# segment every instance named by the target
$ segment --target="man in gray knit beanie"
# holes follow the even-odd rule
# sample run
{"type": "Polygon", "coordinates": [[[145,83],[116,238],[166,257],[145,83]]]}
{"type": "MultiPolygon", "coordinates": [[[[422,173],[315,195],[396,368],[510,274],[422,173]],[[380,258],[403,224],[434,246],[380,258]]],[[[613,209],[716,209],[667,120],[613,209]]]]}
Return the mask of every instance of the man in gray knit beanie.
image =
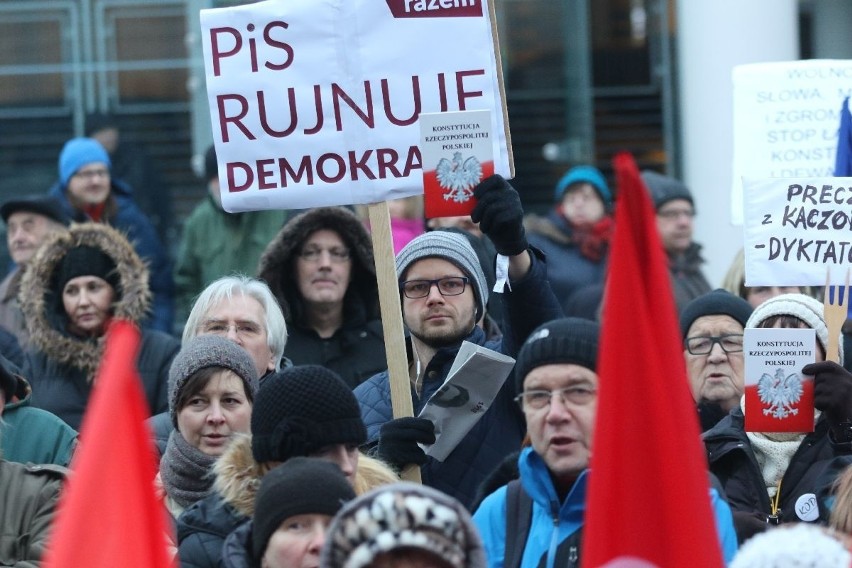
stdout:
{"type": "MultiPolygon", "coordinates": [[[[523,224],[523,211],[518,193],[501,176],[491,176],[473,189],[477,202],[471,217],[496,247],[498,286],[504,291],[503,310],[506,315],[502,324],[503,338],[489,341],[478,323],[483,318],[489,291],[479,258],[465,237],[456,233],[437,231],[420,235],[407,244],[397,255],[396,266],[404,323],[409,333],[409,379],[412,387],[415,415],[419,413],[430,397],[441,388],[464,341],[513,356],[529,332],[538,325],[561,315],[561,310],[547,280],[543,254],[527,245],[523,224]]],[[[390,402],[388,373],[384,371],[358,386],[355,391],[368,432],[368,444],[376,444],[379,457],[398,469],[410,464],[422,465],[424,482],[455,497],[467,505],[472,501],[480,481],[523,439],[523,425],[511,400],[515,389],[508,383],[443,463],[428,458],[420,446],[434,443],[436,434],[434,424],[425,418],[403,417],[394,419],[390,402]]]]}

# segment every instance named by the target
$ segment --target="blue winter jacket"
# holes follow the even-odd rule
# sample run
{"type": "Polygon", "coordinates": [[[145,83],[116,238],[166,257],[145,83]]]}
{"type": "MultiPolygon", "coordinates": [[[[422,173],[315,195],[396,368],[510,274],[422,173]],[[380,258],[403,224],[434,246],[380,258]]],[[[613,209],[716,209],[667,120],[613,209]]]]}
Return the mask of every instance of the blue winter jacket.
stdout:
{"type": "MultiPolygon", "coordinates": [[[[431,458],[421,469],[423,483],[436,488],[454,497],[468,507],[472,504],[479,485],[500,463],[506,456],[519,449],[525,432],[523,416],[513,399],[516,394],[513,377],[509,376],[491,406],[443,463],[431,458]]],[[[528,335],[539,325],[562,316],[562,311],[549,285],[543,254],[536,249],[531,249],[533,258],[529,272],[522,278],[511,283],[512,289],[504,294],[504,307],[503,336],[501,341],[486,341],[486,335],[477,325],[465,340],[514,357],[528,335]]],[[[359,401],[362,417],[367,427],[368,443],[377,443],[381,426],[393,418],[388,373],[385,371],[372,377],[357,387],[354,392],[359,401]]],[[[412,389],[414,415],[418,414],[431,396],[444,383],[461,343],[438,350],[424,371],[421,396],[412,389]]]]}
{"type": "MultiPolygon", "coordinates": [[[[547,554],[553,557],[559,544],[582,527],[584,519],[586,494],[589,470],[584,471],[579,477],[563,502],[559,503],[555,487],[543,459],[531,448],[525,448],[518,459],[521,483],[525,491],[533,500],[532,521],[521,564],[522,568],[537,568],[542,557],[547,554]]],[[[507,487],[503,486],[485,499],[472,517],[483,539],[489,568],[503,568],[506,539],[506,503],[507,487]]],[[[724,559],[727,564],[731,561],[737,550],[737,540],[730,509],[726,502],[720,498],[716,490],[710,488],[711,500],[724,559]]]]}
{"type": "MultiPolygon", "coordinates": [[[[116,212],[114,216],[106,220],[108,224],[123,232],[133,245],[136,252],[147,264],[149,269],[149,287],[153,295],[152,314],[142,323],[145,328],[171,333],[174,310],[174,288],[171,265],[167,253],[150,221],[132,199],[132,188],[120,180],[113,178],[111,185],[111,194],[116,200],[116,212]]],[[[67,188],[57,181],[48,193],[58,199],[67,215],[76,222],[91,221],[84,213],[73,208],[67,196],[67,188]]]]}

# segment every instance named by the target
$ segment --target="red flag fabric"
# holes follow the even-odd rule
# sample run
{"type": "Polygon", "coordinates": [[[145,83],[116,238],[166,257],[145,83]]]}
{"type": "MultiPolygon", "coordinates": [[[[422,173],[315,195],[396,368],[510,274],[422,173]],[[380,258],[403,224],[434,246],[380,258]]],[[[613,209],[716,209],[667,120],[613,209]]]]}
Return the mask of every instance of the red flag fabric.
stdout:
{"type": "Polygon", "coordinates": [[[662,568],[701,567],[721,568],[723,562],[710,501],[706,458],[701,444],[696,409],[688,387],[685,363],[669,277],[668,262],[656,228],[654,211],[632,156],[624,153],[615,156],[614,165],[619,189],[604,306],[598,367],[599,392],[583,540],[582,564],[584,568],[604,566],[654,566],[662,568]]]}
{"type": "Polygon", "coordinates": [[[154,478],[157,472],[152,436],[145,423],[149,413],[135,366],[141,335],[134,325],[125,321],[114,321],[108,332],[104,357],[98,372],[97,381],[81,427],[79,448],[72,463],[72,472],[61,499],[45,564],[47,568],[85,567],[170,568],[165,510],[155,494],[154,478]]]}

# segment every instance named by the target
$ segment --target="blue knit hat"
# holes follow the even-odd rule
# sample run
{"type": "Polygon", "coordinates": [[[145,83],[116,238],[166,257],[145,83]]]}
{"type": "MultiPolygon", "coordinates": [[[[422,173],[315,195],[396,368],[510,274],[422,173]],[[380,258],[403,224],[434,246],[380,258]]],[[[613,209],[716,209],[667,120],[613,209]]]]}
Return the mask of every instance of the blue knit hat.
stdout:
{"type": "Polygon", "coordinates": [[[87,165],[93,163],[104,163],[108,169],[111,168],[111,163],[108,153],[98,141],[91,138],[84,138],[80,137],[69,140],[64,146],[59,157],[59,173],[60,181],[63,186],[67,186],[70,179],[78,170],[87,165]]]}
{"type": "Polygon", "coordinates": [[[560,201],[569,187],[574,184],[581,183],[588,183],[596,189],[604,203],[605,207],[609,208],[612,204],[612,194],[601,172],[595,167],[585,165],[575,167],[568,171],[557,183],[555,187],[554,197],[555,201],[560,201]]]}

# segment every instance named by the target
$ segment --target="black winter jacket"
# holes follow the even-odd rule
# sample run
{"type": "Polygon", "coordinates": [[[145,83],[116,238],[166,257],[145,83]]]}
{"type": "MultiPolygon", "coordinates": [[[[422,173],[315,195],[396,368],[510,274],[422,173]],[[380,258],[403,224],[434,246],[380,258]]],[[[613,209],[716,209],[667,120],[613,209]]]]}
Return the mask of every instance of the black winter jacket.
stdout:
{"type": "MultiPolygon", "coordinates": [[[[113,261],[118,281],[115,287],[115,299],[110,311],[113,318],[141,324],[149,310],[151,295],[148,283],[148,269],[129,241],[117,229],[98,223],[84,223],[73,227],[66,233],[58,234],[47,240],[28,264],[22,279],[19,297],[31,340],[22,371],[33,387],[32,405],[54,413],[75,429],[79,430],[81,419],[89,399],[104,349],[105,335],[94,338],[80,337],[68,331],[68,316],[61,302],[61,290],[55,290],[55,276],[69,250],[83,245],[100,250],[113,261]]],[[[144,330],[137,365],[151,413],[167,410],[168,372],[172,360],[180,348],[180,341],[162,332],[144,330]]]]}
{"type": "MultiPolygon", "coordinates": [[[[814,432],[806,435],[793,457],[782,479],[779,507],[782,522],[796,522],[808,517],[808,513],[814,506],[818,507],[818,521],[825,523],[830,513],[828,498],[834,481],[844,467],[852,463],[852,452],[833,443],[829,437],[829,424],[823,416],[818,422],[814,432]]],[[[750,442],[744,430],[744,417],[740,409],[736,409],[703,436],[710,469],[720,481],[733,511],[771,513],[770,501],[760,469],[750,442]]]]}
{"type": "Polygon", "coordinates": [[[177,525],[178,551],[181,568],[206,568],[223,566],[222,559],[222,543],[230,533],[241,524],[249,519],[216,493],[197,502],[190,507],[179,517],[177,525]]]}

